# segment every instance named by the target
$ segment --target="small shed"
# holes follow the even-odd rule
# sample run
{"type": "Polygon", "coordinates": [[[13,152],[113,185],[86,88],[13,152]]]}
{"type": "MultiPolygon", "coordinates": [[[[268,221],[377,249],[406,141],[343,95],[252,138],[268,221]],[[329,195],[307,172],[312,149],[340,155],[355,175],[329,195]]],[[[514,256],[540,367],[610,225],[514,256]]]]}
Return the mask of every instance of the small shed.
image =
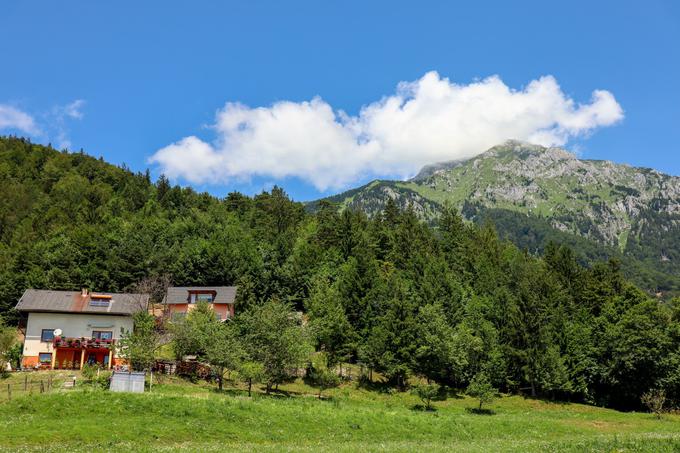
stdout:
{"type": "Polygon", "coordinates": [[[115,371],[111,377],[110,386],[110,391],[117,392],[131,392],[140,393],[144,392],[145,386],[145,372],[123,372],[115,371]]]}

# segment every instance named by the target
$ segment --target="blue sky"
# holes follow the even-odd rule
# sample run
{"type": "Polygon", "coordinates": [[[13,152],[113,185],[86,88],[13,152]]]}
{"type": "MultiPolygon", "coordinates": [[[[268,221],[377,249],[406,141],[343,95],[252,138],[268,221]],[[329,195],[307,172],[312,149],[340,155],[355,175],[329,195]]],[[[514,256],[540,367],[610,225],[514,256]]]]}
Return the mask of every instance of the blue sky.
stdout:
{"type": "Polygon", "coordinates": [[[425,160],[465,157],[480,151],[473,148],[517,129],[527,137],[563,143],[586,158],[609,159],[680,175],[680,9],[677,2],[563,2],[561,6],[539,2],[297,2],[90,2],[1,2],[0,53],[0,133],[30,134],[35,141],[69,146],[135,169],[170,173],[177,182],[222,195],[236,189],[252,195],[277,182],[297,200],[308,200],[362,183],[374,177],[406,177],[425,160]],[[459,101],[477,90],[482,94],[461,111],[459,101]],[[607,96],[592,98],[595,90],[606,90],[607,96]],[[398,103],[393,112],[384,99],[398,103]],[[545,110],[548,117],[545,121],[535,115],[545,110]],[[487,118],[486,105],[496,113],[487,118]],[[505,117],[507,109],[520,112],[505,117]]]}

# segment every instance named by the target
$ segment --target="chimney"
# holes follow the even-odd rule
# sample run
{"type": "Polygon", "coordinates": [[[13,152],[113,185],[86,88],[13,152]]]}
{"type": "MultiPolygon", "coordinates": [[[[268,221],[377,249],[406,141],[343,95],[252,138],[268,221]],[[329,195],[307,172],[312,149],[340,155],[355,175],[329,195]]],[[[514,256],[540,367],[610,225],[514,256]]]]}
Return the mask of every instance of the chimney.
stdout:
{"type": "Polygon", "coordinates": [[[86,288],[82,288],[81,292],[81,296],[83,297],[87,297],[88,295],[88,289],[86,288]]]}

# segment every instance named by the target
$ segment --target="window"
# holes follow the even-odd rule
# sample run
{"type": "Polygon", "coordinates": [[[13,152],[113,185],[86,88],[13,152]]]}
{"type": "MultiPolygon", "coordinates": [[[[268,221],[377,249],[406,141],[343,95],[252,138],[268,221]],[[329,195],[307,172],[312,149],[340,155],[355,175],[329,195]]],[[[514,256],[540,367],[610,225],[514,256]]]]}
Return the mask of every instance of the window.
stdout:
{"type": "Polygon", "coordinates": [[[51,366],[52,358],[52,353],[39,353],[39,360],[40,364],[50,364],[51,366]]]}
{"type": "Polygon", "coordinates": [[[92,338],[96,340],[111,340],[112,338],[112,331],[93,331],[92,334],[92,338]]]}
{"type": "Polygon", "coordinates": [[[202,293],[204,294],[197,294],[196,297],[196,301],[199,302],[203,302],[212,303],[213,299],[213,295],[212,294],[208,294],[202,293]]]}
{"type": "Polygon", "coordinates": [[[56,329],[42,329],[41,336],[41,342],[52,342],[54,338],[54,330],[56,329]]]}
{"type": "Polygon", "coordinates": [[[109,306],[110,298],[99,298],[91,297],[89,305],[95,307],[107,307],[109,306]]]}
{"type": "Polygon", "coordinates": [[[210,293],[190,293],[190,303],[192,304],[200,302],[203,302],[212,303],[214,298],[214,294],[210,293]]]}

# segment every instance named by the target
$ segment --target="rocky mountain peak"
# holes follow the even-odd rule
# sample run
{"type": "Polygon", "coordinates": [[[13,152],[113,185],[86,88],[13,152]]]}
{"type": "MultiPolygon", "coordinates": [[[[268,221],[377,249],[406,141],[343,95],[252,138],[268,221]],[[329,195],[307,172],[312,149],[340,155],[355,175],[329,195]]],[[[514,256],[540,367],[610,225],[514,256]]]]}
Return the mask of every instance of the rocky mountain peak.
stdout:
{"type": "Polygon", "coordinates": [[[641,259],[648,260],[672,273],[680,271],[680,252],[666,245],[667,238],[680,237],[680,177],[666,175],[658,171],[600,160],[585,160],[562,148],[542,146],[510,139],[470,159],[427,165],[410,181],[378,181],[330,198],[341,206],[364,211],[370,216],[379,214],[391,198],[399,206],[412,208],[423,220],[434,221],[444,203],[459,207],[469,220],[481,219],[490,213],[513,227],[512,234],[520,241],[528,241],[536,247],[540,247],[539,241],[548,233],[538,233],[520,224],[538,224],[562,234],[617,249],[622,253],[633,253],[641,259]]]}

